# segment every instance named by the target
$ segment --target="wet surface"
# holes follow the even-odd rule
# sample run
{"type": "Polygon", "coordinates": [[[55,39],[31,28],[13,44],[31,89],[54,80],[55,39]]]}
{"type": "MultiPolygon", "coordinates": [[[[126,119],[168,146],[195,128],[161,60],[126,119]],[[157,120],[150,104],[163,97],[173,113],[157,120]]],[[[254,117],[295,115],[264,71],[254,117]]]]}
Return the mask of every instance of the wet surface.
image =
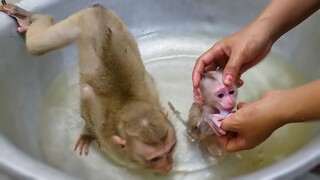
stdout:
{"type": "MultiPolygon", "coordinates": [[[[107,177],[111,179],[182,179],[193,179],[197,178],[206,179],[222,179],[248,173],[265,167],[286,157],[304,145],[308,140],[313,127],[309,124],[289,125],[283,127],[277,131],[263,144],[252,150],[239,153],[225,153],[223,157],[219,158],[210,157],[206,152],[202,152],[197,145],[188,141],[186,135],[184,126],[170,111],[166,102],[170,101],[182,114],[182,118],[186,120],[192,101],[192,93],[191,74],[193,66],[197,57],[214,43],[213,39],[219,38],[196,33],[184,35],[161,33],[154,33],[138,37],[139,46],[146,68],[154,77],[157,83],[162,103],[170,112],[169,117],[176,129],[178,142],[174,155],[174,167],[172,172],[165,176],[158,176],[146,171],[137,169],[133,164],[127,162],[123,155],[110,147],[109,154],[104,155],[95,146],[91,146],[88,157],[79,157],[73,150],[73,145],[81,131],[84,123],[80,117],[79,104],[78,70],[76,65],[69,68],[56,79],[49,89],[43,101],[41,112],[38,123],[38,134],[42,157],[46,163],[71,174],[86,179],[97,179],[107,177]]],[[[305,78],[281,57],[275,54],[270,54],[265,61],[246,73],[243,77],[245,84],[239,91],[238,101],[252,101],[256,99],[264,92],[271,89],[282,89],[292,87],[305,82],[305,78]]]]}

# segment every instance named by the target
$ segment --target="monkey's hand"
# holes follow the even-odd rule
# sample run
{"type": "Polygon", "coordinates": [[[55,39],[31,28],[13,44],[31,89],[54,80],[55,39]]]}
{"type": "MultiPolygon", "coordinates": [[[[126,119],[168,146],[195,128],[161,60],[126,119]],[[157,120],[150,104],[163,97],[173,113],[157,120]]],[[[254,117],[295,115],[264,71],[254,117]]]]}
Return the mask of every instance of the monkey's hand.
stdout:
{"type": "Polygon", "coordinates": [[[4,2],[6,1],[2,1],[3,6],[2,4],[0,7],[0,11],[1,11],[16,19],[19,25],[18,30],[20,33],[25,32],[26,32],[28,28],[31,23],[31,19],[32,13],[25,10],[13,4],[8,4],[4,2]]]}
{"type": "Polygon", "coordinates": [[[79,155],[81,156],[83,152],[87,156],[89,153],[89,146],[92,140],[96,139],[95,138],[89,135],[83,134],[81,135],[80,136],[76,142],[74,147],[74,151],[77,151],[79,148],[79,155]]]}
{"type": "Polygon", "coordinates": [[[210,114],[203,120],[206,121],[208,123],[217,136],[225,135],[226,133],[227,132],[223,130],[222,128],[221,130],[221,126],[222,122],[221,122],[225,117],[223,115],[217,114],[210,114]]]}

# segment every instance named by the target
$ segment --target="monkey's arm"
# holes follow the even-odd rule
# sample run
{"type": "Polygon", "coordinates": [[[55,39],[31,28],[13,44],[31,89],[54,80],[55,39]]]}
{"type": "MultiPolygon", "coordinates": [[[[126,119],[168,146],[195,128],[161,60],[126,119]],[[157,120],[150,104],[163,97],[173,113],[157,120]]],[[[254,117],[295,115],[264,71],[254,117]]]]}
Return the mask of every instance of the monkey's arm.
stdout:
{"type": "Polygon", "coordinates": [[[198,103],[193,103],[189,111],[189,115],[186,125],[187,123],[187,129],[192,132],[194,133],[196,132],[200,121],[201,121],[202,117],[201,109],[200,105],[196,104],[198,103]]]}
{"type": "Polygon", "coordinates": [[[80,104],[81,116],[85,122],[85,125],[81,134],[76,142],[74,146],[74,151],[75,151],[79,150],[79,154],[80,156],[84,152],[85,155],[88,155],[89,151],[89,146],[92,141],[95,140],[100,147],[99,141],[94,131],[94,125],[92,119],[102,119],[102,117],[97,116],[101,111],[101,107],[98,102],[97,98],[92,88],[88,85],[82,85],[80,91],[81,96],[80,97],[81,99],[80,104]]]}
{"type": "Polygon", "coordinates": [[[204,123],[202,111],[201,108],[203,107],[199,104],[195,103],[193,103],[189,111],[189,115],[187,123],[187,131],[189,135],[190,140],[193,141],[198,141],[204,138],[208,135],[213,133],[213,132],[210,127],[205,121],[204,123]]]}

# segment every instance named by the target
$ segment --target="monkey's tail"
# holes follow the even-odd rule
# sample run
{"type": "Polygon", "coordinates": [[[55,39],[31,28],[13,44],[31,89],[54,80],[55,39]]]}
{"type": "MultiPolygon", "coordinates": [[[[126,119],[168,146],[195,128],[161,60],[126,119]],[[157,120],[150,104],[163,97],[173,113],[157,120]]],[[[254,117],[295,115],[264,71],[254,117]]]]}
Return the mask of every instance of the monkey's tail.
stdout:
{"type": "Polygon", "coordinates": [[[168,103],[168,104],[170,108],[173,112],[175,115],[179,120],[182,124],[184,124],[185,127],[187,127],[187,124],[185,120],[183,120],[182,116],[181,118],[181,113],[175,109],[175,108],[169,100],[168,103]]]}

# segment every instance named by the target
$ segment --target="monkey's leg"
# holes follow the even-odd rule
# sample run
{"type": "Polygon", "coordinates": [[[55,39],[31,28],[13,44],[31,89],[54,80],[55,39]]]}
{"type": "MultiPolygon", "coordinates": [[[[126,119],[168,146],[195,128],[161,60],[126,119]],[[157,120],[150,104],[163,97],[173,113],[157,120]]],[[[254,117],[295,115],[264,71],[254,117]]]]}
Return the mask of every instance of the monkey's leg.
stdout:
{"type": "Polygon", "coordinates": [[[27,48],[29,52],[35,55],[41,55],[52,50],[63,47],[69,44],[79,37],[80,29],[77,25],[77,17],[81,14],[80,12],[54,25],[54,21],[52,17],[45,15],[34,14],[23,9],[15,5],[10,4],[0,6],[0,10],[15,18],[18,22],[20,27],[18,29],[19,32],[26,32],[26,40],[27,48]]]}
{"type": "Polygon", "coordinates": [[[207,137],[201,140],[203,144],[207,147],[208,152],[213,156],[215,157],[219,157],[223,155],[223,153],[219,146],[218,142],[215,139],[214,135],[208,135],[207,137]]]}

